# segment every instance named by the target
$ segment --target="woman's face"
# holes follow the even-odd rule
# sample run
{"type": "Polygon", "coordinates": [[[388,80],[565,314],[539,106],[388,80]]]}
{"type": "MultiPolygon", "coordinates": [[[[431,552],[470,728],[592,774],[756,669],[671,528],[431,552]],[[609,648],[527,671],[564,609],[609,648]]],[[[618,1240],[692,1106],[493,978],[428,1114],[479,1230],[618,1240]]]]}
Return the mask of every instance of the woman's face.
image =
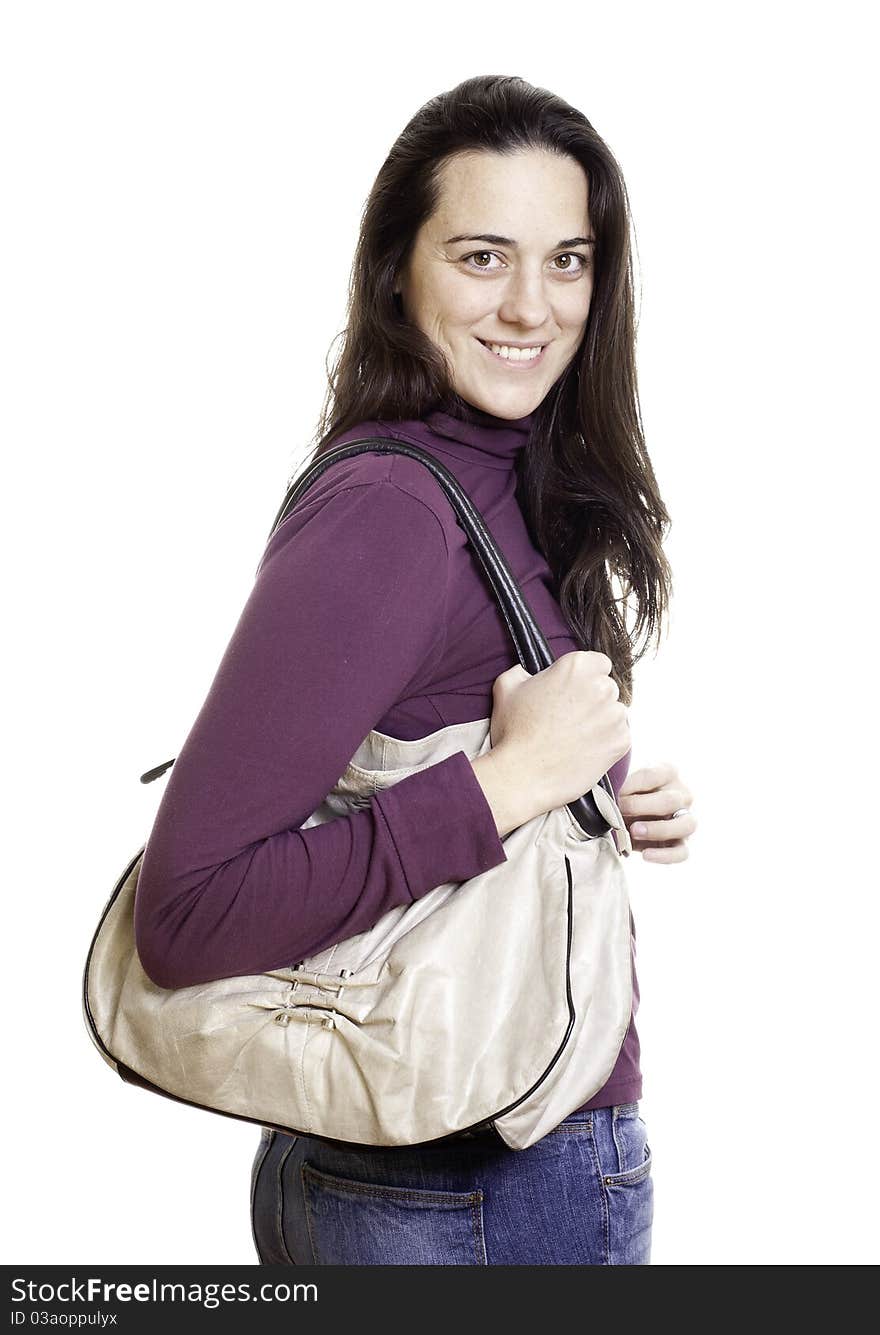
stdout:
{"type": "Polygon", "coordinates": [[[443,161],[441,197],[436,213],[422,225],[398,281],[405,315],[445,353],[452,369],[454,390],[470,404],[507,420],[525,416],[538,406],[574,356],[585,330],[593,285],[592,250],[586,174],[573,158],[531,148],[509,156],[492,151],[467,151],[443,161]],[[534,361],[509,352],[511,345],[544,345],[534,361]],[[503,345],[503,353],[491,350],[486,344],[503,345]]]}

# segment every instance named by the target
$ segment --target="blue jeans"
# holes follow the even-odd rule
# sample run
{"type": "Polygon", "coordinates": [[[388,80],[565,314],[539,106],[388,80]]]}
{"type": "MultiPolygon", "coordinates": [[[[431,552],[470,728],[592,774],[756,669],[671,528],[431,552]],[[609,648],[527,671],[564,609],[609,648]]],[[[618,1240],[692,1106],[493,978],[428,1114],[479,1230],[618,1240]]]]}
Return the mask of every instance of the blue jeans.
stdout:
{"type": "Polygon", "coordinates": [[[251,1175],[251,1207],[254,1242],[261,1264],[308,1265],[436,1265],[649,1264],[653,1215],[652,1155],[637,1101],[572,1114],[550,1133],[526,1150],[511,1150],[492,1132],[435,1146],[342,1148],[305,1135],[292,1136],[263,1128],[251,1175]]]}

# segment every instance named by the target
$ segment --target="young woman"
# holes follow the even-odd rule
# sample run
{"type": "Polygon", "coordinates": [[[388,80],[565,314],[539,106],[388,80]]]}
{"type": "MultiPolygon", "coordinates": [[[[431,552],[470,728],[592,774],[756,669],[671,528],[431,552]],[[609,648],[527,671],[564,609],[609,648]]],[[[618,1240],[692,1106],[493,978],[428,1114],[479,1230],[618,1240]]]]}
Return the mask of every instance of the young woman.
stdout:
{"type": "MultiPolygon", "coordinates": [[[[448,881],[463,881],[505,861],[503,837],[524,822],[580,796],[608,772],[634,848],[661,862],[681,860],[695,826],[689,790],[668,764],[631,772],[628,716],[637,634],[658,631],[671,586],[661,542],[669,521],[645,447],[637,407],[629,220],[624,182],[609,150],[579,110],[518,78],[479,76],[428,102],[406,126],[380,170],[365,209],[355,258],[345,345],[334,369],[314,452],[368,435],[394,436],[433,452],[459,479],[504,553],[558,661],[531,677],[518,666],[506,626],[444,495],[422,465],[399,456],[365,453],[330,467],[268,542],[251,593],[202,709],[174,765],[143,857],[136,906],[137,944],[145,970],[160,986],[177,987],[280,968],[370,928],[382,915],[448,881]],[[301,830],[372,728],[404,740],[491,715],[493,748],[472,762],[463,752],[408,776],[347,816],[301,830]],[[633,595],[637,614],[631,633],[619,608],[633,595]]],[[[609,1079],[586,1104],[530,1148],[515,1152],[489,1133],[427,1146],[355,1148],[264,1129],[251,1174],[253,1232],[260,1262],[294,1264],[644,1264],[650,1261],[653,1191],[634,1015],[640,998],[634,972],[633,1019],[609,1079]]]]}

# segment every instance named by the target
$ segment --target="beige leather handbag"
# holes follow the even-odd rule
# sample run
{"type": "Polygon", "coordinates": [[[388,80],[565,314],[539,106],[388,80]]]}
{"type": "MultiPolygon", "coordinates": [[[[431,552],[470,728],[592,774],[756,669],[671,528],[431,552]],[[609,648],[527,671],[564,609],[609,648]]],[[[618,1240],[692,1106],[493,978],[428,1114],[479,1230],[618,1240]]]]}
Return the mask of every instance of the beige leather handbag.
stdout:
{"type": "MultiPolygon", "coordinates": [[[[509,1148],[524,1149],[540,1139],[602,1088],[615,1064],[632,1016],[632,973],[629,898],[622,859],[632,848],[607,774],[583,798],[535,817],[502,839],[507,861],[465,882],[441,884],[412,904],[388,911],[371,929],[286,968],[170,990],[158,987],[143,972],[134,942],[133,910],[144,845],[123,872],[100,918],[84,969],[83,1002],[86,1025],[99,1052],[124,1080],[201,1108],[280,1130],[358,1146],[404,1146],[455,1138],[492,1128],[509,1148]]],[[[311,482],[336,460],[366,451],[403,453],[427,465],[450,500],[500,603],[522,665],[533,673],[554,659],[502,554],[457,479],[426,450],[381,436],[334,447],[319,456],[291,486],[269,536],[283,521],[311,482]]],[[[490,748],[490,718],[439,729],[421,740],[405,741],[371,730],[336,784],[302,829],[367,805],[374,793],[461,750],[472,759],[490,748]]],[[[169,768],[169,762],[141,777],[147,782],[169,768]]]]}

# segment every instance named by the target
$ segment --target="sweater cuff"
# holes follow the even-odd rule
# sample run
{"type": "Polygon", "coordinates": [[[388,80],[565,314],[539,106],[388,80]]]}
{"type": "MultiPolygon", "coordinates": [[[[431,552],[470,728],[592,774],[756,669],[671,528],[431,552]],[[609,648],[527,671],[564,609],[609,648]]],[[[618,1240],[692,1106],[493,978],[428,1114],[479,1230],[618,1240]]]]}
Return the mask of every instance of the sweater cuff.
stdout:
{"type": "Polygon", "coordinates": [[[444,760],[414,773],[374,796],[374,807],[384,821],[400,860],[410,895],[415,900],[441,884],[465,881],[506,861],[507,857],[497,829],[493,813],[467,755],[459,751],[444,760]]]}

